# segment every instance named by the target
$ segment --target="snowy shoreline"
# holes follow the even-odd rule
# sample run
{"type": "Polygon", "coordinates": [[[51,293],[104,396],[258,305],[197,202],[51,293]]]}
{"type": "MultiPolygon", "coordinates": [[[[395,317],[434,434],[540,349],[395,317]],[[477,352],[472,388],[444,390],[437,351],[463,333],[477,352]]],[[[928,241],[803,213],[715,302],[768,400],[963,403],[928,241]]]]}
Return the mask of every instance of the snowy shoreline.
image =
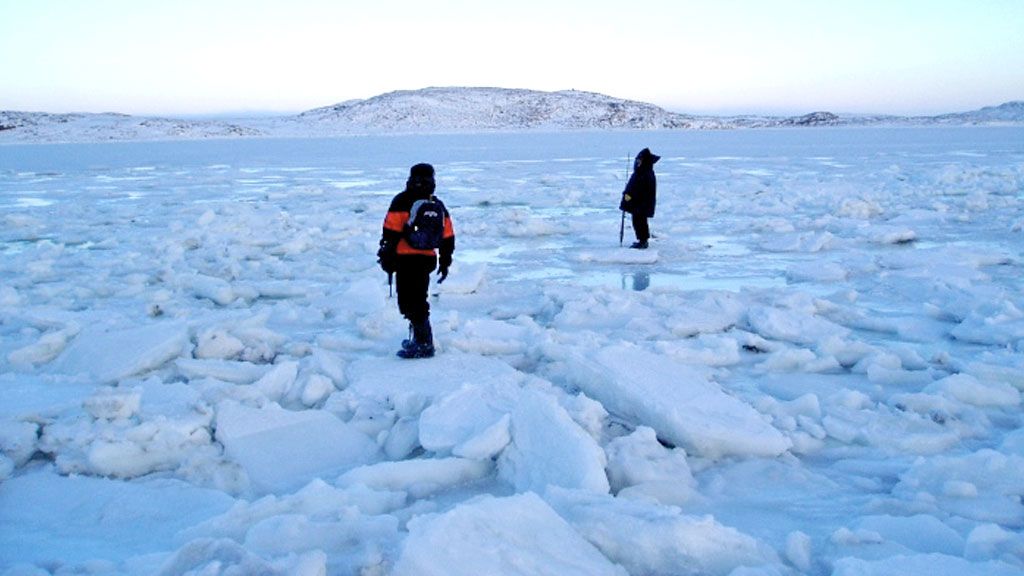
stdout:
{"type": "MultiPolygon", "coordinates": [[[[221,128],[210,129],[201,126],[172,135],[162,131],[140,131],[132,127],[119,127],[113,134],[104,129],[91,128],[66,130],[62,129],[53,133],[39,132],[14,135],[6,139],[0,136],[0,148],[24,146],[126,144],[137,143],[169,143],[277,140],[316,140],[368,138],[462,137],[467,136],[545,136],[570,133],[579,136],[598,138],[607,135],[694,132],[753,132],[852,131],[905,130],[910,131],[933,130],[1019,130],[1024,122],[1017,121],[955,124],[929,123],[918,123],[895,120],[890,122],[856,123],[824,126],[774,125],[765,126],[747,125],[678,129],[641,130],[629,128],[584,128],[568,130],[556,127],[532,128],[500,128],[484,129],[478,128],[425,130],[415,129],[400,131],[380,129],[354,129],[343,131],[310,128],[286,129],[272,128],[262,131],[257,128],[248,134],[224,133],[221,128]]],[[[172,123],[181,121],[168,119],[172,123]]]]}
{"type": "Polygon", "coordinates": [[[156,574],[258,572],[273,574],[709,574],[724,575],[1019,574],[1024,567],[1024,420],[1020,412],[1024,370],[1024,128],[929,128],[472,134],[5,146],[0,168],[0,390],[0,574],[156,574]],[[436,165],[439,193],[453,213],[458,243],[451,275],[431,299],[439,356],[411,363],[392,356],[406,329],[373,257],[386,204],[418,160],[436,165]],[[646,145],[662,156],[652,250],[619,249],[617,203],[631,153],[646,145]]]}
{"type": "Polygon", "coordinates": [[[850,127],[889,127],[1024,126],[1024,101],[1014,101],[977,110],[933,116],[906,116],[839,114],[821,111],[795,116],[740,115],[734,116],[704,116],[670,112],[652,104],[575,90],[551,92],[497,88],[439,87],[390,92],[362,100],[354,100],[290,115],[212,120],[159,117],[139,117],[115,113],[59,113],[0,111],[0,143],[142,141],[271,138],[313,138],[355,136],[465,135],[474,133],[547,132],[669,131],[850,127]]]}

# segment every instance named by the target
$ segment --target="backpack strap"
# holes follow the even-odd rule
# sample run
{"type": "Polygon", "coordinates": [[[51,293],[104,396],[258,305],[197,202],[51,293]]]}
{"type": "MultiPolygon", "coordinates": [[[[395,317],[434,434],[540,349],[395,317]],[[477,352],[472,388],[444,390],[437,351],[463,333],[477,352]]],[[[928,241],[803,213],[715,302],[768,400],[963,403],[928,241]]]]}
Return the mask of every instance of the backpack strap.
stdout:
{"type": "Polygon", "coordinates": [[[406,226],[409,227],[413,226],[420,207],[425,202],[429,201],[429,199],[421,199],[414,201],[409,210],[409,217],[406,223],[406,226]]]}

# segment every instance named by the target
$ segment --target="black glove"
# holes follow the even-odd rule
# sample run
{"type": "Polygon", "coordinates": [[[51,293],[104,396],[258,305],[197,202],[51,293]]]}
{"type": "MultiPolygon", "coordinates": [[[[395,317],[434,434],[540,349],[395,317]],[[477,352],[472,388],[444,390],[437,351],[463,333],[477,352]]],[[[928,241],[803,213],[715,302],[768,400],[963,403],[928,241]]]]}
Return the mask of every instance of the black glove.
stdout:
{"type": "Polygon", "coordinates": [[[439,275],[438,284],[440,284],[447,278],[450,266],[452,262],[452,257],[450,253],[445,253],[443,250],[439,259],[439,275]]]}
{"type": "Polygon", "coordinates": [[[394,273],[397,267],[397,255],[395,247],[387,242],[382,240],[377,255],[378,259],[377,261],[384,272],[390,274],[394,273]]]}

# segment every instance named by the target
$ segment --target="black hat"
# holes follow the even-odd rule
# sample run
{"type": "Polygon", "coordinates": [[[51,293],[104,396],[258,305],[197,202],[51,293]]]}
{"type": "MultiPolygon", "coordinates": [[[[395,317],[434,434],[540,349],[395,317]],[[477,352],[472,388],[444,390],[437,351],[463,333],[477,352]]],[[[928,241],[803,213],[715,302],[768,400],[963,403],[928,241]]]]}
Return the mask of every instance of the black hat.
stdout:
{"type": "Polygon", "coordinates": [[[406,184],[406,190],[413,193],[416,197],[426,197],[432,194],[435,190],[434,169],[432,165],[425,163],[420,163],[413,166],[410,170],[410,174],[406,184]]]}
{"type": "Polygon", "coordinates": [[[637,158],[643,162],[641,163],[647,164],[653,166],[661,157],[652,153],[648,148],[644,148],[638,153],[637,158]]]}
{"type": "Polygon", "coordinates": [[[433,179],[435,174],[433,166],[426,163],[419,163],[411,167],[409,177],[410,179],[419,178],[426,178],[433,179]]]}

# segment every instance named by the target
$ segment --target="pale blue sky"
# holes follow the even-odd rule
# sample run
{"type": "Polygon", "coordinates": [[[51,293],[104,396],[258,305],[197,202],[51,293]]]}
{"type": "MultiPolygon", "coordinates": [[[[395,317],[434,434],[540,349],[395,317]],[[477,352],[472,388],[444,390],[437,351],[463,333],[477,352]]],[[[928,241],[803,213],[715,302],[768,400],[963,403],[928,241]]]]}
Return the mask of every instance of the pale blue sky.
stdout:
{"type": "Polygon", "coordinates": [[[0,109],[55,112],[100,111],[166,115],[248,110],[294,112],[394,90],[439,86],[492,86],[543,90],[578,89],[655,103],[670,110],[698,113],[801,113],[816,110],[871,113],[926,114],[966,110],[1024,98],[1024,0],[642,0],[638,2],[594,0],[441,1],[341,0],[0,0],[0,109]]]}

